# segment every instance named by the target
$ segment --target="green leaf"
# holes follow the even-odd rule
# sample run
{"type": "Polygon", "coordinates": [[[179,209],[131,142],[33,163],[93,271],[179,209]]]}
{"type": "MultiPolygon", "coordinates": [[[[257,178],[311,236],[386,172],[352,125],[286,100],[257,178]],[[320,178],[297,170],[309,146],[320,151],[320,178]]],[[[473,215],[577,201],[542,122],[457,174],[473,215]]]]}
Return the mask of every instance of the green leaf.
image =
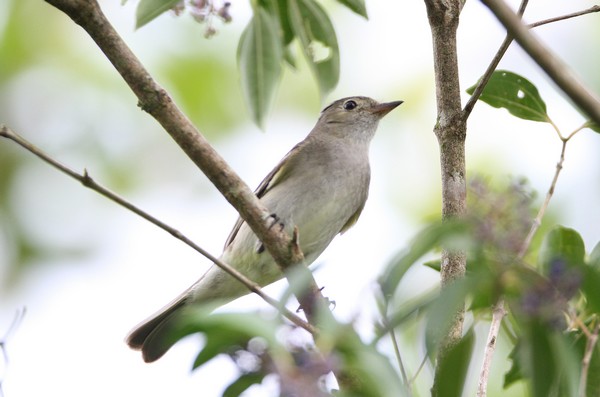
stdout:
{"type": "Polygon", "coordinates": [[[245,344],[251,338],[247,335],[242,335],[228,331],[230,330],[222,329],[217,329],[215,332],[209,329],[205,331],[206,337],[206,341],[202,349],[198,354],[193,364],[193,369],[198,368],[219,355],[228,352],[232,347],[232,346],[245,344]]]}
{"type": "Polygon", "coordinates": [[[590,120],[585,123],[585,127],[588,128],[589,128],[598,133],[600,133],[600,125],[597,125],[599,124],[595,122],[590,120]]]}
{"type": "Polygon", "coordinates": [[[338,0],[338,3],[339,2],[347,7],[354,12],[362,16],[366,19],[368,19],[367,11],[366,8],[364,0],[338,0]]]}
{"type": "Polygon", "coordinates": [[[441,270],[441,259],[435,259],[433,260],[427,261],[423,263],[423,265],[432,269],[438,272],[442,271],[441,270]]]}
{"type": "Polygon", "coordinates": [[[477,279],[472,277],[467,277],[459,279],[444,287],[437,299],[435,299],[427,309],[426,316],[425,342],[428,354],[431,356],[438,352],[443,339],[447,334],[456,317],[456,313],[464,307],[466,297],[477,289],[477,279]]]}
{"type": "Polygon", "coordinates": [[[512,362],[510,369],[505,373],[503,386],[504,390],[514,383],[523,379],[523,374],[520,363],[520,358],[519,353],[521,346],[523,340],[519,339],[509,354],[509,358],[512,362]]]}
{"type": "Polygon", "coordinates": [[[264,119],[272,99],[281,74],[281,62],[284,55],[277,31],[277,25],[272,16],[262,8],[258,6],[252,19],[241,36],[238,49],[238,63],[240,70],[242,86],[246,102],[254,120],[260,127],[264,127],[264,119]]]}
{"type": "Polygon", "coordinates": [[[588,265],[596,269],[600,270],[600,242],[596,244],[596,245],[590,254],[588,260],[588,265]]]}
{"type": "Polygon", "coordinates": [[[584,264],[585,250],[583,239],[576,230],[559,225],[554,228],[544,237],[538,258],[538,263],[543,274],[548,275],[554,261],[560,260],[565,262],[568,267],[579,267],[584,264]]]}
{"type": "Polygon", "coordinates": [[[449,397],[461,397],[468,369],[470,363],[475,339],[474,334],[471,328],[458,343],[448,349],[438,365],[438,375],[439,383],[435,386],[438,392],[437,394],[449,397]]]}
{"type": "Polygon", "coordinates": [[[251,373],[245,374],[242,375],[228,386],[224,392],[223,391],[222,397],[238,397],[251,386],[255,384],[261,383],[265,376],[265,374],[261,372],[255,372],[251,373]]]}
{"type": "Polygon", "coordinates": [[[407,396],[406,391],[399,378],[398,374],[392,366],[388,357],[383,354],[372,344],[365,344],[351,326],[338,323],[334,321],[320,323],[322,332],[317,340],[317,346],[322,353],[331,357],[338,367],[351,376],[341,396],[368,397],[407,396]]]}
{"type": "Polygon", "coordinates": [[[277,24],[277,28],[283,47],[288,46],[293,40],[295,36],[289,19],[288,5],[288,1],[270,0],[259,0],[258,4],[268,12],[273,18],[277,24]]]}
{"type": "Polygon", "coordinates": [[[206,337],[206,342],[204,347],[197,357],[193,366],[194,369],[202,365],[218,355],[227,352],[234,346],[243,346],[254,337],[259,337],[264,339],[271,349],[276,351],[279,347],[275,335],[279,324],[274,320],[270,320],[254,313],[211,313],[211,307],[188,308],[175,324],[164,342],[167,345],[172,345],[184,337],[194,333],[203,333],[206,337]]]}
{"type": "Polygon", "coordinates": [[[178,0],[140,0],[136,10],[136,29],[140,28],[154,19],[166,11],[170,9],[180,1],[178,0]]]}
{"type": "Polygon", "coordinates": [[[389,263],[379,279],[379,283],[385,296],[387,297],[392,295],[406,272],[412,265],[424,255],[433,249],[438,248],[444,243],[463,241],[464,243],[467,229],[465,224],[454,222],[439,223],[432,224],[419,233],[410,243],[409,248],[401,252],[389,263]]]}
{"type": "Polygon", "coordinates": [[[388,315],[388,320],[384,327],[382,326],[378,327],[376,339],[379,339],[385,335],[392,329],[402,325],[410,319],[415,319],[427,310],[436,300],[439,296],[439,290],[433,289],[422,294],[408,301],[403,302],[399,307],[394,309],[391,314],[388,315]]]}
{"type": "MultiPolygon", "coordinates": [[[[542,99],[536,87],[527,79],[510,71],[498,70],[493,73],[482,94],[479,99],[492,106],[498,108],[505,108],[514,116],[527,120],[543,122],[549,122],[549,117],[546,111],[546,104],[542,99]]],[[[472,94],[478,84],[467,89],[467,93],[472,94]]]]}
{"type": "Polygon", "coordinates": [[[532,321],[527,324],[523,324],[523,335],[517,355],[523,372],[531,382],[532,393],[533,397],[544,397],[556,395],[577,395],[578,368],[579,364],[572,345],[567,336],[547,326],[547,324],[536,321],[532,321]],[[562,389],[562,393],[557,392],[562,389]]]}
{"type": "Polygon", "coordinates": [[[313,0],[289,0],[289,18],[295,35],[299,40],[304,54],[318,83],[320,91],[323,96],[330,92],[338,84],[340,69],[340,60],[338,44],[334,28],[328,16],[321,6],[313,0]]]}
{"type": "Polygon", "coordinates": [[[583,273],[581,289],[587,300],[588,308],[593,312],[600,315],[600,269],[595,268],[587,266],[583,268],[584,272],[583,273]]]}
{"type": "Polygon", "coordinates": [[[600,396],[600,345],[596,344],[592,353],[591,359],[588,371],[588,377],[586,387],[586,396],[589,397],[596,396],[600,396]]]}

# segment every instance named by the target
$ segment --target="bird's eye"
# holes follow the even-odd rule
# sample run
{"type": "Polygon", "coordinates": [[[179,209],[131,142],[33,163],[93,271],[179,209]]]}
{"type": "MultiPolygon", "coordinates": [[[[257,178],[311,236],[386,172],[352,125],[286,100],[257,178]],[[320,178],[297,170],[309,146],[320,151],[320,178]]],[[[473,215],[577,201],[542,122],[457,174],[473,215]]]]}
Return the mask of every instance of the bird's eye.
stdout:
{"type": "Polygon", "coordinates": [[[348,100],[343,104],[343,108],[346,110],[351,110],[357,107],[357,106],[356,102],[352,100],[348,100]]]}

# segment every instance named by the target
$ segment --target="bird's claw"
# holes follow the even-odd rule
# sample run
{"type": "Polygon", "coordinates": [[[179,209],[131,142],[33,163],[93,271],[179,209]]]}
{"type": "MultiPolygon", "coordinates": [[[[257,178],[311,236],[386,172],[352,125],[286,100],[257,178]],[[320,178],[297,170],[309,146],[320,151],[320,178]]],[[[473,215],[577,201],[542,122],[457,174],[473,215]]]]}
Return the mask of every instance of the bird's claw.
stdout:
{"type": "MultiPolygon", "coordinates": [[[[268,228],[269,228],[269,230],[275,226],[275,225],[279,225],[280,229],[280,231],[284,229],[285,225],[281,220],[277,214],[273,213],[268,216],[268,217],[271,221],[271,223],[268,228]]],[[[265,251],[265,248],[263,243],[259,241],[259,244],[256,250],[257,253],[259,254],[265,251]]]]}

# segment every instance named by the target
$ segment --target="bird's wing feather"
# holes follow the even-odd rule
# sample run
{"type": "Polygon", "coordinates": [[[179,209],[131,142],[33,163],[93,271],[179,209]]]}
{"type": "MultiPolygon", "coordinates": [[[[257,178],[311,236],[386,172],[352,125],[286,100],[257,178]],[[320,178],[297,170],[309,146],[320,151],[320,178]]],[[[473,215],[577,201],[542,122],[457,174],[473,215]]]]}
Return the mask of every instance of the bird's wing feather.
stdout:
{"type": "MultiPolygon", "coordinates": [[[[303,144],[303,141],[292,148],[277,165],[262,181],[254,192],[259,199],[265,195],[270,189],[283,179],[283,176],[286,175],[290,167],[283,167],[283,165],[296,156],[299,151],[300,146],[303,144]]],[[[227,248],[235,238],[244,221],[240,216],[238,218],[225,243],[224,248],[227,248]]]]}
{"type": "Polygon", "coordinates": [[[362,204],[353,215],[349,218],[340,231],[340,234],[342,234],[352,227],[358,220],[363,209],[365,205],[366,201],[362,203],[362,204]]]}

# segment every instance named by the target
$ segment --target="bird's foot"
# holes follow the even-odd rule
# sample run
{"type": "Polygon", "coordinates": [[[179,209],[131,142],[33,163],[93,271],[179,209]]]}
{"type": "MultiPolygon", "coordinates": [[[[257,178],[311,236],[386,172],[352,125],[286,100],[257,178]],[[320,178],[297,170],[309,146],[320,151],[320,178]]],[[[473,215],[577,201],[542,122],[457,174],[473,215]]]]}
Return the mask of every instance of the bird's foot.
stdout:
{"type": "MultiPolygon", "coordinates": [[[[280,231],[284,229],[285,225],[277,215],[277,214],[273,213],[268,216],[270,223],[272,224],[269,225],[269,229],[273,228],[275,225],[279,225],[280,231]]],[[[259,241],[256,251],[259,254],[265,251],[265,248],[263,243],[259,241]]]]}

